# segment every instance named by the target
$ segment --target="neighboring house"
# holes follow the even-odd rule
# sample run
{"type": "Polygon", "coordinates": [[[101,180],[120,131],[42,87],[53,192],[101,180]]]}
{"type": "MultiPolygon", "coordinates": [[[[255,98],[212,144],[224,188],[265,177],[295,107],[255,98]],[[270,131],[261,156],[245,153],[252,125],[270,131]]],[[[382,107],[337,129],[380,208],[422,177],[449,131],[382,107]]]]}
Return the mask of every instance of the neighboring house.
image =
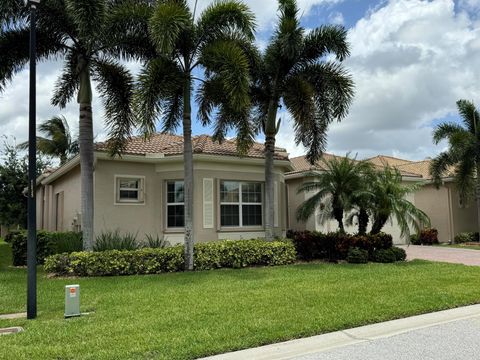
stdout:
{"type": "MultiPolygon", "coordinates": [[[[94,227],[96,236],[104,231],[119,229],[123,232],[137,233],[140,238],[146,234],[159,235],[172,244],[184,242],[183,193],[183,136],[156,134],[146,141],[141,137],[134,137],[128,143],[122,157],[110,158],[105,144],[101,143],[96,145],[94,171],[94,227]]],[[[199,242],[225,238],[234,239],[264,237],[264,166],[263,145],[256,142],[243,158],[237,155],[235,142],[227,140],[221,144],[215,143],[207,134],[193,137],[194,165],[194,225],[196,238],[199,242]]],[[[79,160],[77,156],[52,173],[40,177],[37,182],[37,220],[38,228],[54,231],[80,230],[80,173],[79,160]]],[[[293,170],[285,149],[276,148],[275,157],[275,235],[280,236],[285,234],[287,224],[285,196],[285,172],[293,170]]]]}
{"type": "MultiPolygon", "coordinates": [[[[414,182],[424,184],[421,188],[413,194],[409,195],[408,199],[417,207],[422,210],[430,217],[432,226],[438,230],[440,242],[447,242],[452,240],[456,234],[466,231],[477,231],[477,208],[473,200],[464,204],[460,202],[460,198],[452,177],[448,173],[444,178],[442,184],[438,190],[433,184],[429,169],[431,160],[413,161],[380,155],[366,160],[379,167],[391,166],[400,170],[404,183],[410,183],[414,182]]],[[[295,216],[295,209],[312,194],[297,192],[298,187],[304,182],[308,182],[313,180],[310,174],[325,171],[324,159],[328,160],[335,155],[325,154],[314,166],[310,165],[303,156],[290,159],[295,170],[285,174],[287,186],[287,195],[289,207],[288,212],[288,227],[299,230],[307,229],[326,232],[338,230],[336,221],[332,220],[322,224],[317,212],[316,216],[312,216],[306,223],[298,222],[295,216]]],[[[385,226],[384,231],[393,235],[395,243],[405,243],[407,239],[401,238],[399,229],[394,219],[385,226]]],[[[345,229],[350,232],[355,232],[357,228],[349,227],[345,229]]]]}

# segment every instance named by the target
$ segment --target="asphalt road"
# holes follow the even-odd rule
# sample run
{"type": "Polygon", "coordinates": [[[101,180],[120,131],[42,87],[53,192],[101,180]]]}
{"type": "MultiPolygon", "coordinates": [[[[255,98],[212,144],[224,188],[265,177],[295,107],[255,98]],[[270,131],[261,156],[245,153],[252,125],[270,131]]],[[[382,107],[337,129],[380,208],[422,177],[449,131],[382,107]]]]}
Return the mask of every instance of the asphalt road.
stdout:
{"type": "Polygon", "coordinates": [[[411,331],[398,335],[363,342],[334,349],[294,358],[296,360],[366,360],[451,360],[475,360],[480,359],[480,317],[464,320],[460,320],[411,331]]]}

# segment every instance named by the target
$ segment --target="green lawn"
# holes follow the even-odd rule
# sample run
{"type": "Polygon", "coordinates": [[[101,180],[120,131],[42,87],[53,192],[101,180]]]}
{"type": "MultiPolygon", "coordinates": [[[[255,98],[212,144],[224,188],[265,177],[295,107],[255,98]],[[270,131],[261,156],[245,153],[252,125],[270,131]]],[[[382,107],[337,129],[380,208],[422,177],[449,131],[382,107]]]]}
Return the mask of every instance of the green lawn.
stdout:
{"type": "MultiPolygon", "coordinates": [[[[47,279],[44,273],[39,273],[39,315],[37,320],[0,321],[0,327],[20,325],[27,329],[24,333],[0,337],[0,359],[187,359],[322,333],[364,324],[480,302],[480,267],[416,261],[411,263],[354,265],[308,264],[277,267],[167,274],[154,276],[66,279],[47,279]],[[67,320],[63,319],[64,284],[80,283],[82,293],[82,311],[95,312],[90,315],[67,320]]],[[[0,313],[20,312],[25,310],[25,269],[14,269],[7,266],[10,260],[9,247],[4,243],[0,243],[0,313]]]]}

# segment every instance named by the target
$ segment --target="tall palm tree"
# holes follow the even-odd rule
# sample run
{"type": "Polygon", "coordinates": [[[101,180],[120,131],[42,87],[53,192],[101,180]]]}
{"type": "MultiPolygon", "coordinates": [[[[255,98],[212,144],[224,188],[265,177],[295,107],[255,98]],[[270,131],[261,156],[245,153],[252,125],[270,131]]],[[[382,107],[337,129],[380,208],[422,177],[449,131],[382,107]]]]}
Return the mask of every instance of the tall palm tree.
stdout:
{"type": "MultiPolygon", "coordinates": [[[[67,121],[64,116],[55,116],[40,124],[39,131],[47,137],[37,137],[37,148],[39,152],[45,155],[54,157],[60,159],[60,166],[67,162],[70,157],[78,154],[79,150],[78,138],[74,140],[67,121]]],[[[28,141],[18,145],[19,148],[25,150],[28,148],[28,141]]]]}
{"type": "Polygon", "coordinates": [[[332,218],[338,221],[339,232],[345,232],[344,225],[344,215],[349,211],[353,209],[355,202],[365,190],[364,179],[364,174],[369,174],[372,169],[372,164],[370,163],[349,158],[348,153],[346,157],[333,157],[332,159],[323,161],[327,169],[319,174],[312,173],[314,180],[303,184],[299,187],[298,192],[315,192],[315,194],[300,205],[297,211],[297,219],[305,221],[318,209],[325,214],[324,218],[332,218]]]}
{"type": "MultiPolygon", "coordinates": [[[[80,150],[82,227],[85,250],[91,250],[93,238],[93,148],[92,79],[96,82],[98,91],[104,102],[107,123],[110,129],[112,153],[122,150],[123,142],[115,139],[123,139],[130,134],[128,132],[134,120],[129,106],[133,82],[132,77],[124,66],[119,62],[119,58],[137,58],[144,49],[138,46],[146,40],[137,36],[142,33],[142,23],[137,22],[138,14],[143,12],[149,1],[113,0],[43,0],[37,8],[37,60],[63,59],[63,70],[55,85],[52,104],[64,108],[76,94],[79,107],[79,144],[80,150]]],[[[8,82],[27,64],[29,57],[29,10],[18,0],[2,0],[0,6],[0,91],[4,90],[8,82]]]]}
{"type": "Polygon", "coordinates": [[[449,144],[448,150],[441,153],[432,161],[430,170],[435,183],[438,188],[441,185],[442,177],[453,170],[456,186],[458,188],[461,199],[465,201],[473,194],[476,199],[478,214],[478,226],[480,230],[480,122],[480,115],[473,102],[466,100],[458,100],[456,104],[461,117],[462,123],[449,122],[443,123],[437,126],[433,134],[434,143],[437,144],[443,140],[448,140],[449,144]]]}
{"type": "Polygon", "coordinates": [[[418,231],[422,229],[426,226],[430,226],[430,221],[428,216],[421,210],[415,207],[415,205],[405,198],[407,195],[415,192],[421,186],[420,184],[406,185],[402,184],[402,176],[399,170],[389,167],[385,167],[382,171],[378,172],[376,178],[369,185],[371,196],[370,211],[373,221],[371,231],[372,234],[378,234],[382,229],[388,220],[395,219],[401,231],[401,237],[409,237],[411,227],[418,231]]]}
{"type": "Polygon", "coordinates": [[[279,0],[279,16],[277,28],[266,49],[261,55],[260,64],[255,72],[256,80],[252,92],[258,120],[265,136],[265,187],[266,209],[265,220],[266,238],[271,241],[274,236],[274,182],[273,175],[275,143],[280,124],[277,120],[277,110],[284,105],[293,118],[296,145],[303,144],[307,149],[307,158],[312,164],[320,157],[326,146],[326,132],[329,124],[335,120],[339,121],[347,115],[349,106],[353,97],[353,80],[340,63],[349,55],[349,47],[346,39],[347,33],[344,27],[335,25],[324,25],[316,28],[307,33],[300,25],[300,14],[295,0],[279,0]],[[335,58],[328,58],[329,54],[335,55],[335,58]]]}
{"type": "Polygon", "coordinates": [[[184,216],[185,238],[185,262],[187,271],[193,269],[193,248],[194,240],[193,217],[193,167],[191,106],[195,80],[201,82],[197,96],[198,103],[208,97],[202,105],[201,116],[203,123],[216,122],[215,139],[222,140],[227,129],[234,127],[240,128],[239,149],[244,151],[252,141],[253,137],[248,118],[248,111],[250,107],[249,94],[249,59],[243,50],[253,38],[254,17],[245,5],[235,0],[216,1],[208,7],[197,17],[184,0],[164,0],[157,2],[149,21],[149,30],[155,51],[148,59],[139,77],[138,92],[136,96],[136,106],[141,127],[146,136],[155,132],[157,121],[160,117],[164,132],[172,132],[181,124],[183,128],[184,150],[184,216]],[[197,78],[203,70],[205,79],[197,78]]]}

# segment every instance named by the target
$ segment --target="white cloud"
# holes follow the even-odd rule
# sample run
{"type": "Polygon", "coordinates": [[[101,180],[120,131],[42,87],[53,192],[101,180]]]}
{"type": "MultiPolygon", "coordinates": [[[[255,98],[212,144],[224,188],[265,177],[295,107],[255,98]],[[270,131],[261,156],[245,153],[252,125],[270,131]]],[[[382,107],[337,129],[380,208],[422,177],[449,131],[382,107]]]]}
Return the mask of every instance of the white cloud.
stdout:
{"type": "Polygon", "coordinates": [[[328,17],[328,21],[332,24],[343,25],[345,21],[344,18],[343,14],[340,12],[337,11],[330,13],[328,17]]]}
{"type": "MultiPolygon", "coordinates": [[[[333,124],[328,134],[329,151],[342,154],[348,151],[358,152],[360,157],[381,154],[400,155],[413,159],[420,159],[437,154],[446,144],[434,145],[431,137],[433,120],[456,114],[456,100],[462,98],[479,100],[480,96],[480,74],[477,70],[480,66],[480,25],[464,11],[455,11],[454,0],[391,0],[382,7],[375,9],[357,23],[349,32],[352,55],[344,64],[352,73],[356,86],[356,96],[349,115],[343,122],[333,124]]],[[[291,128],[283,131],[291,132],[291,128]]]]}

